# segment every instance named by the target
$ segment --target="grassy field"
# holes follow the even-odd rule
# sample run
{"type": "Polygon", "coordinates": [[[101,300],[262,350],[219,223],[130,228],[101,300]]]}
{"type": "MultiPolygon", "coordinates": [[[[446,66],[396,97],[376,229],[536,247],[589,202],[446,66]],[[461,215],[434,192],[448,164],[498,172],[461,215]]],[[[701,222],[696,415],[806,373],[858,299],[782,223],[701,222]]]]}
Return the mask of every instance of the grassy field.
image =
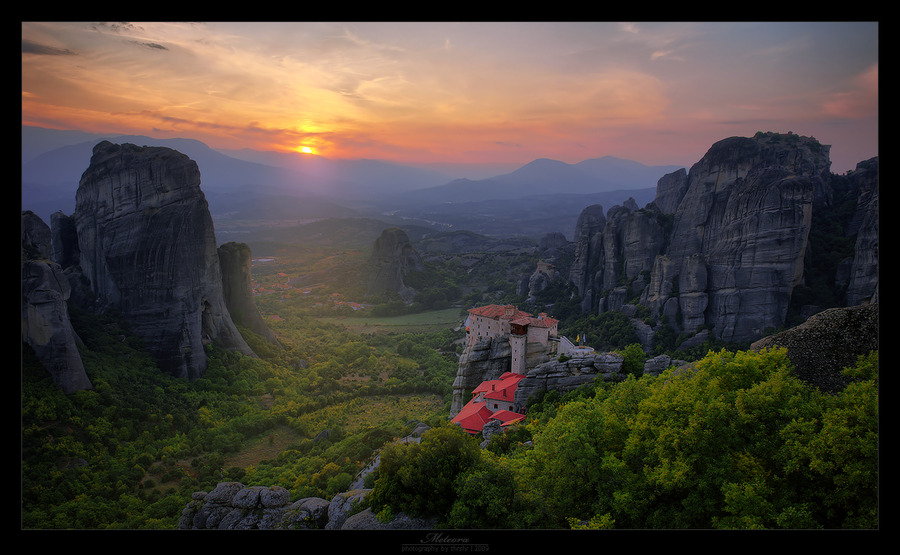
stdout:
{"type": "MultiPolygon", "coordinates": [[[[442,409],[442,401],[438,396],[431,394],[410,394],[397,396],[375,396],[330,406],[299,417],[304,426],[312,430],[321,431],[332,425],[338,425],[349,435],[365,429],[378,428],[415,419],[423,419],[432,415],[439,414],[442,409]]],[[[281,452],[302,438],[296,431],[286,425],[279,425],[244,443],[240,451],[229,455],[225,467],[235,466],[243,468],[255,465],[266,459],[274,459],[281,452]]]]}
{"type": "Polygon", "coordinates": [[[432,332],[448,328],[454,328],[462,324],[464,318],[462,310],[458,308],[451,308],[442,310],[390,317],[380,317],[372,316],[320,317],[319,320],[344,326],[357,333],[381,333],[432,332]]]}

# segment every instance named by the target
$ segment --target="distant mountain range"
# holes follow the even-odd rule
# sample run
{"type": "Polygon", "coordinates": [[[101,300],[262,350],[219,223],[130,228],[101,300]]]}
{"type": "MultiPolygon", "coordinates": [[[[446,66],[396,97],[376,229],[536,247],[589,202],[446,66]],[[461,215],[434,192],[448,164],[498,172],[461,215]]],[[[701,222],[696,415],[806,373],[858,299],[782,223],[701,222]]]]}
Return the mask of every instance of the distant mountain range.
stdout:
{"type": "Polygon", "coordinates": [[[22,209],[32,210],[49,223],[50,214],[59,210],[71,215],[80,176],[89,164],[93,146],[101,140],[170,147],[196,160],[201,173],[201,184],[214,218],[226,215],[248,219],[273,219],[377,216],[393,221],[417,221],[442,229],[465,229],[490,234],[541,234],[545,228],[570,234],[578,214],[587,205],[600,201],[607,208],[632,196],[641,206],[652,200],[657,180],[680,166],[647,166],[633,161],[607,156],[572,164],[541,158],[508,173],[483,179],[462,179],[440,172],[375,160],[333,160],[325,158],[249,150],[219,151],[193,139],[156,139],[144,136],[104,135],[22,126],[22,209]],[[540,220],[547,220],[545,225],[534,225],[540,220]]]}

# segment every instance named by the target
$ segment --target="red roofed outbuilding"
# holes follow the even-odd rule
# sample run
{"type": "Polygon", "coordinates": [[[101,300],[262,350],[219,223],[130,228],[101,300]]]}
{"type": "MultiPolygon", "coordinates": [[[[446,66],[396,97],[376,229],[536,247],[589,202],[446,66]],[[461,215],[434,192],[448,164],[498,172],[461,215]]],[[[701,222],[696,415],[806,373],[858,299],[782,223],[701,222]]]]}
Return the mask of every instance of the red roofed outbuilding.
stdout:
{"type": "Polygon", "coordinates": [[[472,398],[451,421],[457,423],[466,431],[473,434],[478,434],[490,419],[498,419],[502,425],[506,425],[523,420],[525,416],[514,411],[515,405],[515,392],[518,382],[526,376],[506,371],[498,380],[486,380],[474,389],[472,398]]]}

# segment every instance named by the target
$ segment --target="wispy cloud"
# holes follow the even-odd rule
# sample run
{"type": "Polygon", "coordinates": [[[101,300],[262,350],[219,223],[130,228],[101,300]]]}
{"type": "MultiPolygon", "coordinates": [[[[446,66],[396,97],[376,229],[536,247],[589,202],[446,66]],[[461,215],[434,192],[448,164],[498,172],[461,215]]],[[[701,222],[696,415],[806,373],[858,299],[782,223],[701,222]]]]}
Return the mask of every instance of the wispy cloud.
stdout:
{"type": "Polygon", "coordinates": [[[46,55],[55,56],[75,55],[75,52],[68,49],[52,47],[27,40],[22,40],[22,54],[46,55]]]}
{"type": "MultiPolygon", "coordinates": [[[[652,163],[691,162],[723,134],[754,133],[754,122],[771,119],[796,132],[840,116],[850,124],[877,111],[877,24],[607,23],[380,23],[148,22],[130,23],[24,22],[23,27],[23,121],[52,121],[59,126],[116,126],[128,132],[156,128],[195,136],[215,146],[292,149],[300,138],[317,141],[321,153],[330,156],[406,156],[457,157],[515,155],[518,162],[547,152],[569,161],[588,155],[643,156],[652,163]],[[645,147],[644,153],[624,152],[636,145],[645,147]]],[[[841,134],[820,137],[820,141],[838,143],[841,134]]]]}

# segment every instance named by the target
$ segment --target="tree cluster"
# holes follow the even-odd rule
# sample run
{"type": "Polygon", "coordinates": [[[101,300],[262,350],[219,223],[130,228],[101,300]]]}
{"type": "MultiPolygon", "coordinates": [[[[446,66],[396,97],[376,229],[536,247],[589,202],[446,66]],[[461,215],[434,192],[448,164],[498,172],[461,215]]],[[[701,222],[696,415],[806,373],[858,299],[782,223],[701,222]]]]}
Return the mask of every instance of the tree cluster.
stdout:
{"type": "Polygon", "coordinates": [[[383,454],[369,503],[377,513],[402,511],[410,515],[438,517],[444,526],[458,528],[763,529],[869,529],[878,527],[878,403],[877,352],[861,358],[855,367],[845,370],[856,380],[838,395],[825,394],[792,376],[785,350],[722,352],[710,352],[691,369],[669,370],[657,377],[631,377],[616,385],[597,385],[565,395],[553,394],[529,407],[529,420],[498,448],[477,450],[478,439],[450,426],[426,433],[420,445],[398,445],[383,454]]]}

